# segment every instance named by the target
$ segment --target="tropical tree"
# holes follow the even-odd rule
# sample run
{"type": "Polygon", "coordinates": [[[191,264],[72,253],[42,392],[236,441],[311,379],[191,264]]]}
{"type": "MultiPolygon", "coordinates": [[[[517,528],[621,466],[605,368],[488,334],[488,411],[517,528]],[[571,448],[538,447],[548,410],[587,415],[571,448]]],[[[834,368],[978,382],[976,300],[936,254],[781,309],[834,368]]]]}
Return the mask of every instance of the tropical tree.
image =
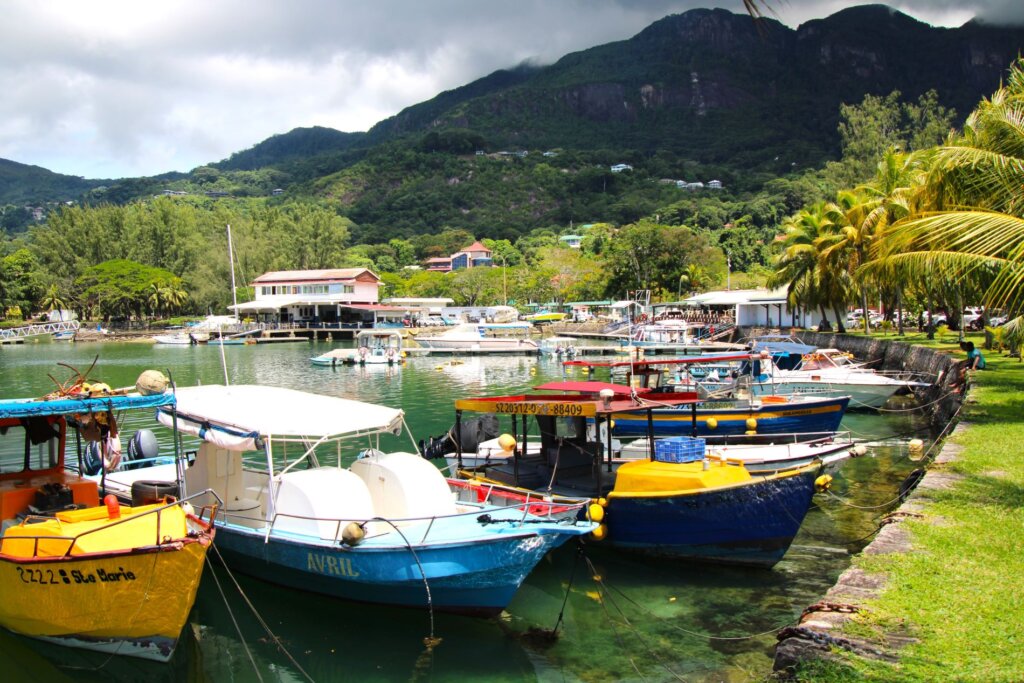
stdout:
{"type": "Polygon", "coordinates": [[[829,329],[828,309],[835,314],[839,331],[845,331],[842,312],[849,298],[850,286],[850,273],[836,250],[828,251],[834,243],[843,218],[843,211],[834,203],[818,202],[786,219],[783,224],[784,233],[778,241],[779,255],[776,261],[776,271],[768,278],[767,285],[771,287],[786,286],[789,304],[793,307],[818,308],[822,317],[822,329],[829,329]]]}
{"type": "MultiPolygon", "coordinates": [[[[935,150],[931,167],[923,187],[921,204],[926,210],[895,223],[876,248],[877,263],[868,267],[895,266],[952,282],[959,286],[984,281],[983,301],[988,308],[1005,308],[1012,316],[1019,316],[1024,308],[1024,59],[1019,59],[1012,65],[1006,84],[981,103],[967,119],[963,131],[935,150]]],[[[958,301],[957,314],[963,309],[958,301]]]]}
{"type": "Polygon", "coordinates": [[[165,301],[164,295],[166,288],[161,283],[153,282],[150,286],[147,302],[154,317],[158,317],[164,305],[165,301]]]}
{"type": "Polygon", "coordinates": [[[42,308],[47,311],[62,310],[68,308],[67,304],[61,295],[59,287],[56,283],[51,283],[47,289],[40,303],[42,308]]]}
{"type": "Polygon", "coordinates": [[[685,287],[689,293],[699,292],[705,289],[710,283],[710,279],[705,269],[701,266],[692,262],[686,266],[679,278],[679,286],[677,292],[677,298],[681,298],[683,288],[685,287]]]}

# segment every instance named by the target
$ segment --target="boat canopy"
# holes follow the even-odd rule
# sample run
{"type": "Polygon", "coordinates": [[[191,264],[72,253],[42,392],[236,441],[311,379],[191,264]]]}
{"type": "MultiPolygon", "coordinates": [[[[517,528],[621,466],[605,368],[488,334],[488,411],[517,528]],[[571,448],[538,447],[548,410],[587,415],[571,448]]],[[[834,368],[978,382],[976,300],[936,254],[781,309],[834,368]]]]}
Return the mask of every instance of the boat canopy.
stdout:
{"type": "Polygon", "coordinates": [[[305,440],[317,442],[388,432],[400,434],[404,415],[402,410],[353,400],[314,394],[285,388],[255,385],[207,385],[178,389],[176,411],[163,408],[158,411],[158,420],[164,425],[216,444],[225,449],[242,451],[262,449],[261,440],[305,440]]]}
{"type": "Polygon", "coordinates": [[[121,395],[90,397],[65,397],[52,400],[36,400],[28,399],[0,400],[0,419],[16,419],[40,416],[85,414],[132,409],[160,408],[175,405],[175,395],[169,392],[145,396],[136,393],[121,395]]]}

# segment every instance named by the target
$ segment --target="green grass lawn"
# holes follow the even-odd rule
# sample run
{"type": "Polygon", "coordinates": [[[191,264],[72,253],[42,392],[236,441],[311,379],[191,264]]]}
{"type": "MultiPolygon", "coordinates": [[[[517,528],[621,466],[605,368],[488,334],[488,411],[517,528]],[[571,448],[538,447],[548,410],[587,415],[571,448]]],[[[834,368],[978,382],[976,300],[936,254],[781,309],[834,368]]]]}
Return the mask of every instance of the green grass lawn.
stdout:
{"type": "MultiPolygon", "coordinates": [[[[853,563],[866,570],[886,572],[888,586],[845,630],[855,636],[875,635],[884,643],[884,632],[900,632],[920,640],[901,651],[899,664],[880,663],[837,651],[840,662],[809,662],[797,674],[801,681],[953,681],[1024,682],[1024,364],[995,352],[985,352],[988,369],[976,373],[970,395],[960,414],[971,426],[951,438],[964,447],[956,462],[945,467],[965,478],[948,491],[935,494],[936,501],[928,505],[926,519],[903,522],[911,532],[913,550],[888,556],[858,556],[853,563]]],[[[961,357],[954,332],[930,342],[909,334],[904,341],[952,351],[961,357]]],[[[983,334],[967,336],[980,346],[983,334]]]]}

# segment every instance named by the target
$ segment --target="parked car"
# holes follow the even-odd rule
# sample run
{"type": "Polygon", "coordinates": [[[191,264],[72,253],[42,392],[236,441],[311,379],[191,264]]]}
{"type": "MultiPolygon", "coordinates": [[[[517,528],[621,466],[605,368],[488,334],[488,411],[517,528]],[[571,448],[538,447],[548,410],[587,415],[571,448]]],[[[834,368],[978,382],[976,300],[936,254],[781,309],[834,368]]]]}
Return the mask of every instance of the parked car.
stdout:
{"type": "Polygon", "coordinates": [[[965,329],[971,329],[980,330],[983,326],[982,322],[984,317],[984,307],[965,307],[962,316],[962,324],[965,329]]]}

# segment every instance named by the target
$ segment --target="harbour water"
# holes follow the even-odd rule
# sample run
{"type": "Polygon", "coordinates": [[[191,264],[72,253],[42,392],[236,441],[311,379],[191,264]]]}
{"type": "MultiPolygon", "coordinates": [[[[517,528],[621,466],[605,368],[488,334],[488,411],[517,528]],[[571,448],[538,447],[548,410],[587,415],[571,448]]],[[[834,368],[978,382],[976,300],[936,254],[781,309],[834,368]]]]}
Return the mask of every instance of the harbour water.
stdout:
{"type": "MultiPolygon", "coordinates": [[[[541,562],[500,618],[485,620],[355,604],[277,587],[219,568],[206,571],[186,633],[171,663],[163,665],[49,646],[0,631],[5,680],[290,681],[663,681],[759,681],[769,672],[776,630],[795,621],[804,607],[818,600],[877,528],[879,520],[894,507],[899,485],[916,466],[905,443],[912,437],[927,439],[926,422],[911,411],[848,415],[842,427],[873,441],[866,456],[846,461],[834,474],[833,493],[819,495],[788,555],[772,571],[652,560],[612,552],[593,542],[563,547],[541,562]],[[536,630],[553,628],[563,613],[557,640],[535,636],[536,630]],[[432,634],[441,640],[431,651],[423,641],[432,634]]],[[[0,391],[4,398],[45,395],[73,374],[62,362],[84,371],[99,357],[89,379],[117,386],[132,385],[142,369],[162,369],[180,386],[229,382],[276,385],[401,407],[416,439],[441,434],[452,425],[454,398],[520,391],[564,376],[560,362],[529,357],[411,358],[401,367],[313,367],[308,358],[333,348],[326,343],[243,346],[164,347],[147,344],[76,344],[28,344],[0,349],[0,391]]]]}

